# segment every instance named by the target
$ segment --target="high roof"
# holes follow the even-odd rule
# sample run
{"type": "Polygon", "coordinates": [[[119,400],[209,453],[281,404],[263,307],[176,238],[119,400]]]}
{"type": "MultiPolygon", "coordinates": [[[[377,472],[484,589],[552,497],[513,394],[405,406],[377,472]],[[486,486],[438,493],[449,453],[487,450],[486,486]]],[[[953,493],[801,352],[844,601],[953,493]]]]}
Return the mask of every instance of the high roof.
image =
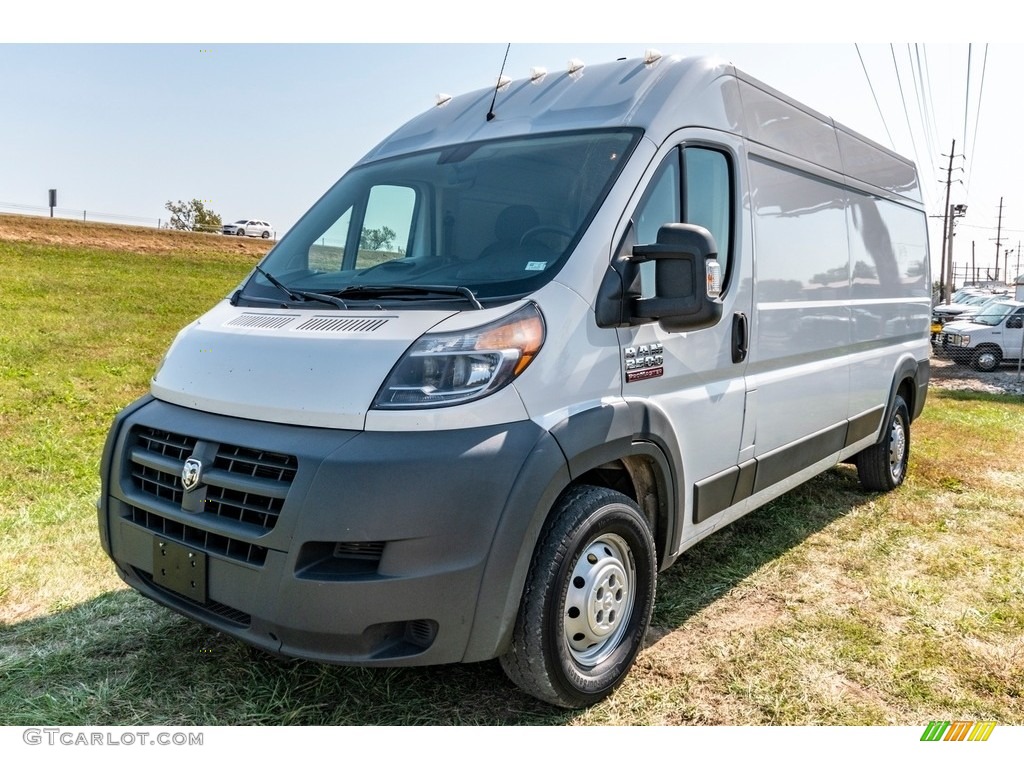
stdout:
{"type": "Polygon", "coordinates": [[[745,136],[756,153],[758,144],[864,183],[881,191],[921,203],[921,194],[913,163],[736,69],[732,64],[715,58],[670,56],[651,59],[627,59],[511,81],[498,88],[486,88],[454,97],[410,120],[369,152],[361,162],[438,147],[518,135],[598,128],[635,127],[643,129],[647,139],[660,146],[674,131],[687,126],[699,126],[745,136]]]}
{"type": "Polygon", "coordinates": [[[527,78],[510,81],[498,89],[486,88],[458,96],[412,119],[367,154],[365,160],[439,146],[521,134],[608,127],[639,127],[654,135],[660,122],[667,126],[661,133],[679,128],[677,120],[666,120],[666,105],[675,93],[685,93],[684,111],[694,114],[700,124],[732,131],[737,128],[739,113],[727,116],[721,98],[713,98],[710,105],[700,103],[700,97],[717,78],[735,73],[732,65],[714,59],[665,57],[648,64],[640,58],[586,66],[578,72],[550,72],[535,79],[527,78]],[[494,98],[493,119],[486,119],[494,98]]]}

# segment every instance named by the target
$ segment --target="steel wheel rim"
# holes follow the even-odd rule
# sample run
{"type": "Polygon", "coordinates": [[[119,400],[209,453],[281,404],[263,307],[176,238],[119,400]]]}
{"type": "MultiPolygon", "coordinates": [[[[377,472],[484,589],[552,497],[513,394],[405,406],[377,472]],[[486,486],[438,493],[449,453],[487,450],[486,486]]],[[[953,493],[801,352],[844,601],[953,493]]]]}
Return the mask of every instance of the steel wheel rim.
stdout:
{"type": "Polygon", "coordinates": [[[569,579],[563,615],[563,631],[565,643],[573,659],[581,665],[591,667],[603,662],[616,650],[627,631],[635,599],[636,575],[628,545],[624,539],[614,534],[603,534],[595,539],[583,550],[574,567],[569,579]]]}
{"type": "Polygon", "coordinates": [[[898,416],[894,420],[890,436],[889,453],[890,471],[894,479],[899,479],[903,472],[906,459],[907,436],[905,426],[902,418],[898,416]]]}
{"type": "Polygon", "coordinates": [[[990,369],[994,368],[997,362],[994,353],[990,352],[981,352],[978,357],[978,362],[979,366],[985,369],[990,369]]]}

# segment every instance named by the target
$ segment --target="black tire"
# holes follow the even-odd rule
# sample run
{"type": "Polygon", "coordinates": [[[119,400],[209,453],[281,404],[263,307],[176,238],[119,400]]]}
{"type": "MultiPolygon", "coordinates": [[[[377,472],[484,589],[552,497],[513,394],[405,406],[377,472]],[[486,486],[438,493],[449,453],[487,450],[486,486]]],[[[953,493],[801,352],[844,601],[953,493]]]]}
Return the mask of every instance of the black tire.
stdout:
{"type": "Polygon", "coordinates": [[[261,235],[262,239],[269,239],[270,235],[270,234],[269,230],[264,230],[261,235]]]}
{"type": "Polygon", "coordinates": [[[1002,358],[1001,352],[998,348],[985,346],[978,349],[973,356],[971,363],[972,367],[981,372],[991,372],[996,370],[1000,365],[1002,358]]]}
{"type": "Polygon", "coordinates": [[[896,395],[890,418],[880,442],[856,455],[856,463],[859,479],[863,487],[870,491],[890,491],[902,484],[906,476],[910,452],[910,420],[908,407],[902,396],[896,395]]]}
{"type": "Polygon", "coordinates": [[[245,232],[244,229],[239,228],[236,232],[237,236],[245,236],[245,232]]]}
{"type": "Polygon", "coordinates": [[[520,688],[539,699],[561,707],[576,708],[596,703],[611,693],[627,675],[643,643],[649,624],[656,588],[656,550],[649,525],[634,502],[623,494],[602,487],[580,486],[568,490],[555,506],[535,550],[510,648],[499,660],[506,674],[520,688]]]}

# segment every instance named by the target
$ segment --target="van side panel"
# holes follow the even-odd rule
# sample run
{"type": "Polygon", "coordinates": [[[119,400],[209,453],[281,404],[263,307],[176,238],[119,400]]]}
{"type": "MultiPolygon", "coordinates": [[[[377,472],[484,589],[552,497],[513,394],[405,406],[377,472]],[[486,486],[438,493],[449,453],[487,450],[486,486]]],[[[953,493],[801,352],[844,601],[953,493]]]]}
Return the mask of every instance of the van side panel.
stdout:
{"type": "Polygon", "coordinates": [[[887,390],[893,378],[897,355],[911,355],[920,362],[928,359],[927,337],[930,315],[926,221],[924,213],[891,201],[855,192],[850,195],[851,205],[847,215],[849,224],[852,280],[851,368],[850,401],[851,413],[859,413],[877,405],[880,393],[887,390]]]}
{"type": "Polygon", "coordinates": [[[846,356],[849,350],[851,322],[849,260],[845,211],[848,193],[837,185],[753,155],[749,164],[755,248],[755,305],[748,388],[758,392],[755,456],[760,456],[842,422],[848,417],[849,364],[846,356]]]}

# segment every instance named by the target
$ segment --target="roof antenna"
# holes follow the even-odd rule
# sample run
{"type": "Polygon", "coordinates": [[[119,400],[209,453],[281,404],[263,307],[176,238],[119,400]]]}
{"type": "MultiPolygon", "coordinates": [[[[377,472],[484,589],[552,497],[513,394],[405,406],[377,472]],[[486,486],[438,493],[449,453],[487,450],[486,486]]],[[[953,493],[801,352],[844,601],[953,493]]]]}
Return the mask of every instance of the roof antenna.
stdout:
{"type": "Polygon", "coordinates": [[[502,84],[502,76],[511,44],[509,43],[507,46],[505,55],[495,88],[490,107],[486,116],[486,121],[491,121],[495,117],[494,108],[497,94],[502,84]]]}

